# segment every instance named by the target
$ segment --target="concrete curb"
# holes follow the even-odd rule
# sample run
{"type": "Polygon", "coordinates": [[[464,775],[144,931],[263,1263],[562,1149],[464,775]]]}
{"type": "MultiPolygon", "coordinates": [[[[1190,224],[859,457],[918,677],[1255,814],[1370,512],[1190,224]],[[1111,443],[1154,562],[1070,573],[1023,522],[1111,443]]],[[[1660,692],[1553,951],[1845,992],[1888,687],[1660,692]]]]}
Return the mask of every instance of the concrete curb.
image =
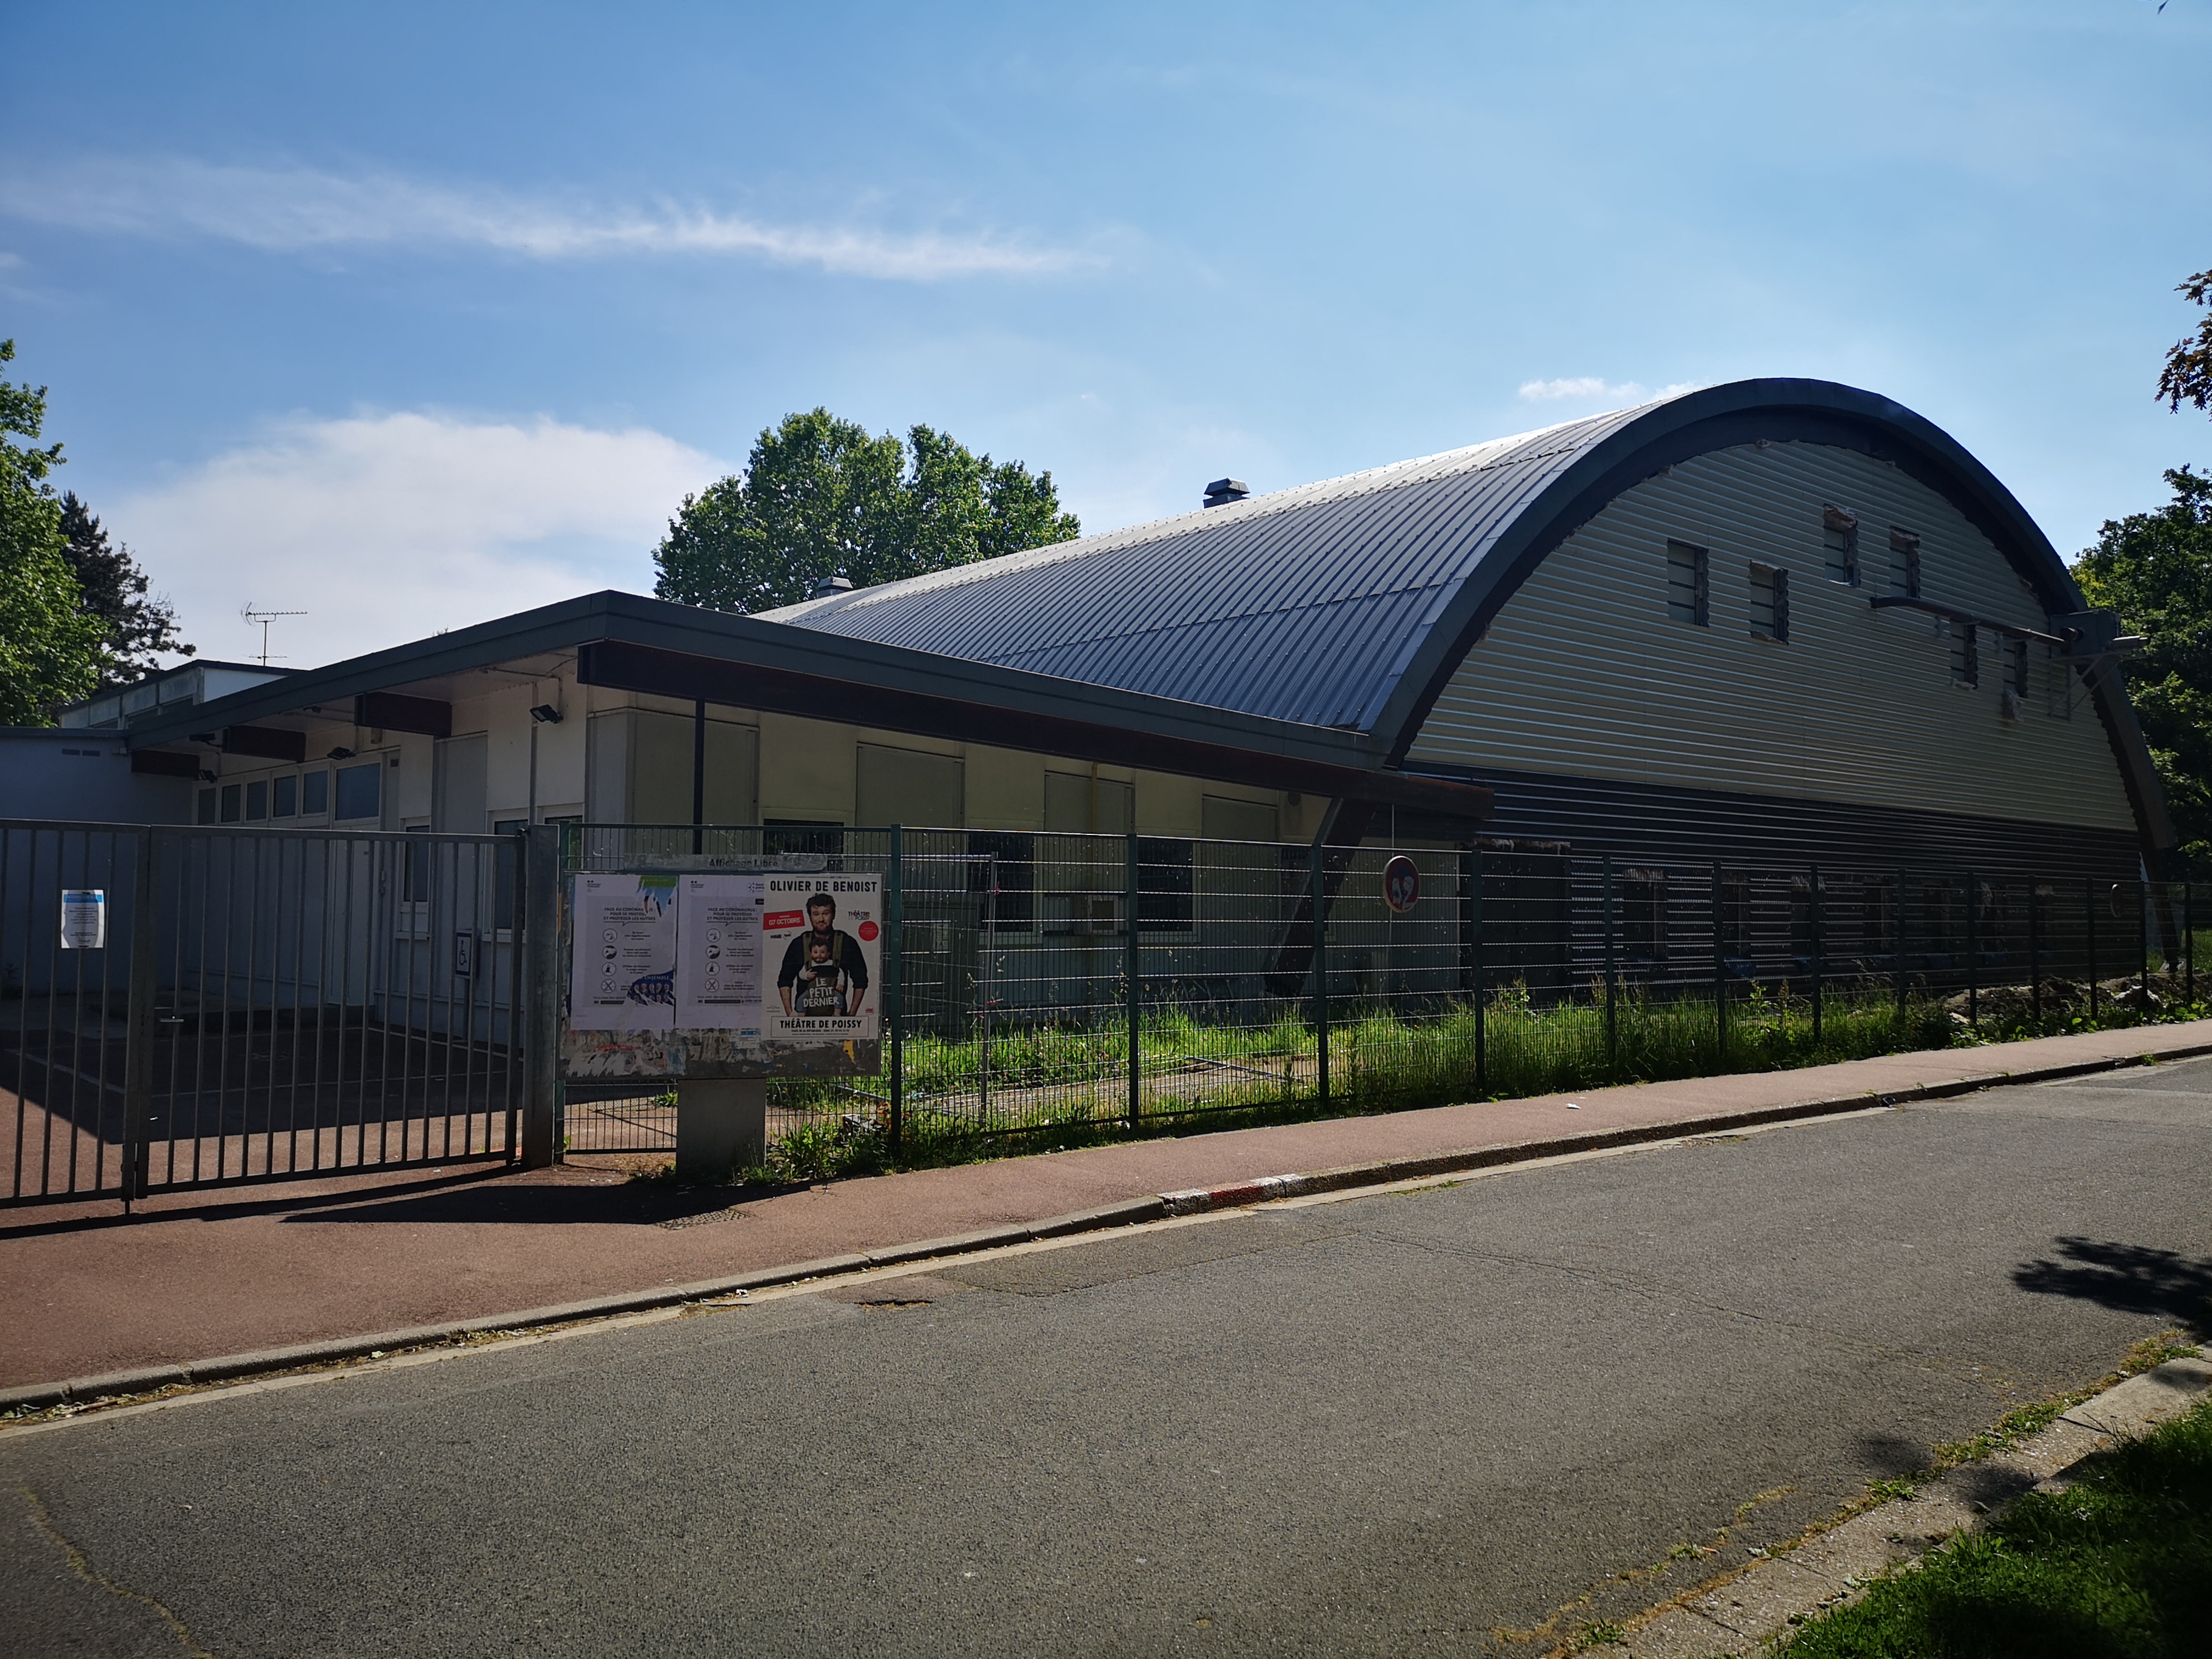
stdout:
{"type": "Polygon", "coordinates": [[[2026,1492],[2063,1490],[2118,1442],[2148,1432],[2185,1412],[2212,1387],[2212,1362],[2185,1356],[2125,1378],[2075,1406],[2039,1431],[1974,1463],[1958,1466],[1919,1486],[1911,1495],[1889,1499],[1771,1554],[1761,1555],[1708,1589],[1690,1592],[1631,1620],[1615,1650],[1627,1659],[1745,1659],[1766,1652],[1819,1613],[1856,1600],[1875,1582],[1908,1566],[1958,1535],[1984,1530],[2026,1492]]]}
{"type": "Polygon", "coordinates": [[[1868,1091],[1759,1109],[1407,1158],[1379,1159],[1307,1173],[1289,1173],[1123,1200],[1028,1224],[1018,1223],[644,1291],[628,1292],[443,1323],[179,1363],[164,1363],[59,1382],[0,1388],[0,1414],[229,1380],[452,1342],[489,1332],[511,1332],[670,1307],[815,1279],[1261,1203],[1297,1195],[1355,1188],[1828,1115],[1913,1101],[1950,1097],[1992,1087],[2032,1084],[2212,1054],[2212,1044],[2201,1043],[2115,1058],[2008,1072],[1996,1071],[1887,1091],[1868,1091]]]}

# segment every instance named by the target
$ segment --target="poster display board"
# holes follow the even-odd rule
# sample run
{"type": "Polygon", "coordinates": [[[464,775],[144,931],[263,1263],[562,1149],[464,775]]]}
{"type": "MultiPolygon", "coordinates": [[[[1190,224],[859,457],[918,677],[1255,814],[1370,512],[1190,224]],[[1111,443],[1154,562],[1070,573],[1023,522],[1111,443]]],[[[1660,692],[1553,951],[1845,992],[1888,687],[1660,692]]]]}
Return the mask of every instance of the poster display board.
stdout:
{"type": "Polygon", "coordinates": [[[879,1069],[883,879],[879,874],[720,868],[695,871],[577,873],[569,893],[572,959],[562,1053],[568,1077],[579,1080],[872,1074],[879,1069]]]}

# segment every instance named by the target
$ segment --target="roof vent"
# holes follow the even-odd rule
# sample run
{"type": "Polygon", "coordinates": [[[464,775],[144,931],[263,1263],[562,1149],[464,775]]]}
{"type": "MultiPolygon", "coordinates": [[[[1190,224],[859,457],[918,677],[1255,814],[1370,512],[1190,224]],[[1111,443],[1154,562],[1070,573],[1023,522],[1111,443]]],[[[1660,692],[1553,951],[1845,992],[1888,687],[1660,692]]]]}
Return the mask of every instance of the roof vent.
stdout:
{"type": "Polygon", "coordinates": [[[1209,508],[1245,498],[1250,493],[1246,483],[1240,479],[1224,477],[1206,484],[1203,505],[1209,508]]]}
{"type": "Polygon", "coordinates": [[[849,579],[841,574],[832,574],[818,579],[814,587],[811,597],[815,599],[823,599],[853,591],[854,585],[849,579]]]}

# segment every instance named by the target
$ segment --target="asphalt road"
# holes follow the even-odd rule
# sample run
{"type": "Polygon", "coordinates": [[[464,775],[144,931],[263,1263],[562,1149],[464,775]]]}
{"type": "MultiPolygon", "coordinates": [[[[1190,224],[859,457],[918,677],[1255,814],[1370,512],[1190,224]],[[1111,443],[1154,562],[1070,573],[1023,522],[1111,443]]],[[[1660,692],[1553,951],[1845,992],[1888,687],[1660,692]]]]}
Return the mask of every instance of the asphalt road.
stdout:
{"type": "Polygon", "coordinates": [[[1534,1652],[1589,1620],[1640,1607],[1819,1516],[2021,1402],[2095,1379],[2137,1339],[2198,1314],[2212,1288],[2212,1062],[2196,1062],[1486,1176],[1444,1188],[1218,1218],[673,1321],[0,1437],[0,1650],[9,1655],[309,1656],[1347,1653],[1534,1652]]]}

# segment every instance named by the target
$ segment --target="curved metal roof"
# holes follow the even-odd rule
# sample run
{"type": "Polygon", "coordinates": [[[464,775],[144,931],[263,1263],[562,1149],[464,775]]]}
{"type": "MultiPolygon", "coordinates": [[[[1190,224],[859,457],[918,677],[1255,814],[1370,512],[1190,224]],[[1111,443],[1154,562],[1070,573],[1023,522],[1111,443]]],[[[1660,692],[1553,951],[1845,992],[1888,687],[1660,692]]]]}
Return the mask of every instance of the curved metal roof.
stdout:
{"type": "MultiPolygon", "coordinates": [[[[1912,410],[1874,393],[1826,381],[1769,378],[1710,387],[1548,428],[1040,549],[761,613],[763,620],[1278,720],[1362,732],[1401,759],[1449,675],[1507,599],[1545,556],[1620,493],[1678,460],[1746,442],[1804,441],[1851,447],[1889,460],[1945,495],[1991,540],[2054,615],[2084,608],[2065,564],[2018,501],[1955,441],[1912,410]]],[[[2166,847],[2173,838],[2154,773],[2118,678],[2106,665],[2092,684],[2148,842],[2166,847]]]]}
{"type": "Polygon", "coordinates": [[[1641,414],[1632,409],[1047,547],[760,613],[769,620],[1312,725],[1369,731],[1412,656],[1506,526],[1587,448],[1641,414]]]}

